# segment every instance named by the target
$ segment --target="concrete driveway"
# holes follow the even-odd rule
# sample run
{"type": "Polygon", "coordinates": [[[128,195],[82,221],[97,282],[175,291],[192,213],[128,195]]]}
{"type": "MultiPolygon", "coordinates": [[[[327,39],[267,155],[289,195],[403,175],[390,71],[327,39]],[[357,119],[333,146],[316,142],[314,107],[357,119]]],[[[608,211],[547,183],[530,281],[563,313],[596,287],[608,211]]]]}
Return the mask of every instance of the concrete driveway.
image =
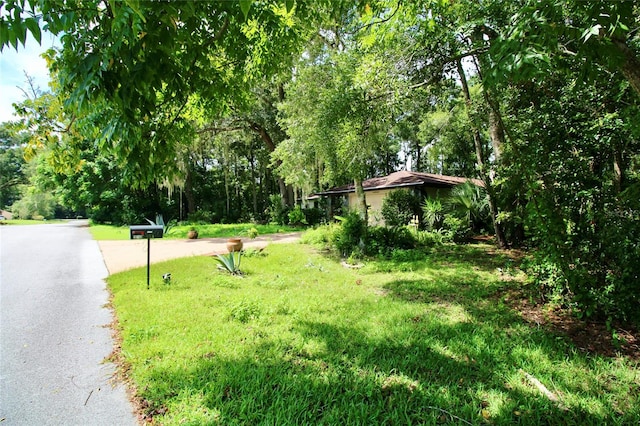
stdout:
{"type": "MultiPolygon", "coordinates": [[[[192,240],[154,239],[150,241],[150,260],[152,264],[172,259],[184,257],[221,254],[227,252],[226,245],[227,238],[205,238],[192,240]]],[[[134,268],[146,266],[147,262],[147,240],[111,240],[98,242],[104,261],[109,273],[112,274],[134,268]]],[[[295,242],[300,239],[300,233],[288,233],[284,234],[274,234],[262,236],[255,239],[243,238],[244,248],[262,248],[271,243],[286,243],[295,242]]]]}

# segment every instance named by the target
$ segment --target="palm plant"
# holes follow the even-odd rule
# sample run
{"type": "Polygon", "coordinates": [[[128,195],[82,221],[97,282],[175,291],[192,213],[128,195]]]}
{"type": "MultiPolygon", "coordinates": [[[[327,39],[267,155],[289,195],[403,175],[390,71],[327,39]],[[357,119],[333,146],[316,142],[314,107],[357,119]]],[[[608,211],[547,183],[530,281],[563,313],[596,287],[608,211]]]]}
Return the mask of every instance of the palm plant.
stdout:
{"type": "Polygon", "coordinates": [[[466,220],[472,229],[476,229],[477,225],[484,223],[488,220],[489,214],[489,205],[486,191],[481,187],[468,181],[463,184],[458,185],[452,189],[451,193],[447,200],[448,206],[466,220]]]}

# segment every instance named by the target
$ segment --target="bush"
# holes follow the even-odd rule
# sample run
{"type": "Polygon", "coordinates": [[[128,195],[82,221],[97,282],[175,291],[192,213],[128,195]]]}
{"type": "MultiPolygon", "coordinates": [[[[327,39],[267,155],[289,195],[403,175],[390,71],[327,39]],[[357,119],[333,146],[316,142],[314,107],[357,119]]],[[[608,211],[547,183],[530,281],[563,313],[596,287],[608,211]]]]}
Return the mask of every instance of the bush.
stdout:
{"type": "Polygon", "coordinates": [[[420,204],[420,196],[408,190],[392,190],[384,199],[382,204],[381,213],[386,225],[391,227],[395,227],[407,225],[416,214],[419,218],[422,214],[420,204]]]}
{"type": "Polygon", "coordinates": [[[369,255],[380,255],[385,256],[394,249],[413,249],[416,245],[416,240],[412,232],[406,227],[397,227],[393,228],[385,227],[370,227],[367,234],[366,247],[365,253],[369,255]]]}
{"type": "Polygon", "coordinates": [[[322,209],[316,208],[309,208],[307,209],[303,209],[303,212],[306,218],[307,224],[313,226],[321,223],[325,217],[325,213],[322,209]]]}
{"type": "Polygon", "coordinates": [[[351,212],[343,217],[335,217],[341,221],[341,225],[332,236],[332,244],[342,256],[346,257],[350,256],[358,247],[362,250],[365,244],[367,231],[367,225],[362,217],[356,212],[351,212]]]}
{"type": "Polygon", "coordinates": [[[306,216],[305,215],[302,210],[300,206],[296,206],[295,208],[289,211],[288,216],[288,223],[291,225],[300,225],[307,224],[306,216]]]}
{"type": "Polygon", "coordinates": [[[437,229],[439,230],[427,231],[419,231],[414,234],[416,241],[417,245],[425,247],[432,247],[436,245],[441,245],[445,243],[449,243],[454,242],[451,233],[443,229],[437,229]]]}
{"type": "Polygon", "coordinates": [[[488,227],[491,222],[488,198],[485,189],[468,181],[454,187],[446,201],[447,207],[456,213],[458,217],[464,219],[467,223],[469,227],[476,231],[488,227]]]}
{"type": "Polygon", "coordinates": [[[425,252],[420,250],[414,249],[393,249],[390,254],[390,260],[397,262],[403,262],[410,263],[424,260],[426,256],[425,252]]]}
{"type": "Polygon", "coordinates": [[[281,225],[286,225],[289,220],[288,212],[289,214],[289,208],[282,202],[282,198],[277,194],[273,194],[269,196],[269,206],[268,210],[269,214],[270,222],[281,225]]]}
{"type": "Polygon", "coordinates": [[[640,263],[640,204],[637,199],[627,201],[623,198],[615,200],[614,195],[603,190],[593,188],[591,192],[584,190],[580,197],[567,197],[573,205],[558,207],[554,199],[544,199],[537,204],[544,208],[545,215],[538,217],[530,214],[529,219],[536,221],[536,243],[540,255],[533,259],[531,268],[541,291],[554,298],[560,293],[576,307],[581,315],[609,321],[619,321],[638,326],[640,322],[640,275],[637,270],[640,263]],[[586,210],[582,204],[595,206],[586,210]],[[558,209],[562,214],[553,215],[558,209]]]}
{"type": "Polygon", "coordinates": [[[471,230],[469,223],[466,219],[462,219],[451,214],[446,214],[444,218],[443,224],[443,228],[445,232],[446,238],[450,241],[459,242],[463,241],[469,237],[471,230]]]}
{"type": "Polygon", "coordinates": [[[539,291],[539,296],[546,301],[550,301],[558,305],[563,305],[569,302],[567,280],[559,266],[551,259],[539,251],[535,251],[531,257],[527,257],[522,263],[521,268],[527,275],[532,282],[535,283],[539,291]]]}

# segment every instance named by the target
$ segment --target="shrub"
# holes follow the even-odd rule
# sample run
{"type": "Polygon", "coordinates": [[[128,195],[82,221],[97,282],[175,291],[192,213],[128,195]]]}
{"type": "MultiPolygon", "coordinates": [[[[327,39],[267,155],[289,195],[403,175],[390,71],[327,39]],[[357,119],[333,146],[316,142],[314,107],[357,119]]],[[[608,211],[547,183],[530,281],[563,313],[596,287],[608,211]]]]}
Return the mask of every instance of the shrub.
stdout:
{"type": "Polygon", "coordinates": [[[471,230],[470,226],[466,219],[462,219],[451,214],[446,214],[443,221],[443,228],[445,232],[446,238],[451,241],[458,242],[464,241],[465,239],[469,237],[471,230]]]}
{"type": "Polygon", "coordinates": [[[356,212],[351,212],[343,217],[335,217],[341,221],[341,225],[332,236],[332,244],[342,256],[347,257],[352,254],[355,249],[359,247],[363,247],[365,243],[367,231],[367,225],[362,217],[356,212]]]}
{"type": "Polygon", "coordinates": [[[414,234],[416,241],[417,245],[425,247],[431,247],[437,245],[441,245],[445,243],[449,243],[453,242],[452,234],[443,229],[437,229],[439,230],[427,231],[419,231],[414,234]]]}
{"type": "Polygon", "coordinates": [[[288,216],[288,223],[292,225],[298,225],[307,224],[306,216],[305,215],[302,210],[300,206],[296,206],[295,208],[289,211],[288,216]]]}
{"type": "Polygon", "coordinates": [[[490,212],[487,194],[485,189],[468,181],[464,183],[456,186],[452,190],[446,202],[447,206],[457,214],[457,216],[465,220],[470,228],[477,230],[487,226],[490,221],[490,212]]]}
{"type": "Polygon", "coordinates": [[[269,205],[268,210],[269,214],[270,222],[281,225],[284,225],[288,223],[289,217],[288,218],[289,208],[282,202],[282,198],[277,194],[273,194],[269,196],[269,205]]]}
{"type": "Polygon", "coordinates": [[[414,249],[392,249],[390,256],[390,260],[397,262],[405,262],[409,263],[412,262],[421,261],[425,259],[425,252],[420,250],[414,249]]]}
{"type": "Polygon", "coordinates": [[[395,249],[413,249],[416,245],[416,240],[412,232],[406,227],[398,227],[392,228],[379,226],[377,227],[370,227],[367,234],[366,247],[366,254],[371,255],[386,255],[391,251],[395,249]]]}
{"type": "Polygon", "coordinates": [[[535,251],[532,256],[525,259],[522,263],[521,268],[527,275],[531,281],[536,284],[541,298],[559,305],[562,305],[569,301],[567,290],[567,280],[559,266],[551,259],[543,253],[539,251],[535,251]]]}
{"type": "Polygon", "coordinates": [[[259,236],[259,232],[254,226],[246,231],[247,236],[252,239],[254,239],[258,237],[259,236]]]}
{"type": "Polygon", "coordinates": [[[255,302],[244,300],[232,307],[229,317],[230,319],[238,321],[242,323],[247,323],[252,320],[259,318],[261,314],[261,309],[259,304],[255,302]]]}
{"type": "Polygon", "coordinates": [[[420,197],[411,191],[403,189],[391,191],[384,199],[382,204],[381,213],[386,225],[393,227],[407,225],[415,215],[422,216],[420,205],[420,197]]]}
{"type": "Polygon", "coordinates": [[[311,226],[316,225],[321,223],[325,217],[325,214],[323,210],[318,208],[310,208],[302,210],[306,218],[306,223],[311,226]]]}
{"type": "Polygon", "coordinates": [[[570,299],[581,315],[612,321],[616,320],[635,325],[640,324],[640,278],[638,267],[640,260],[640,203],[637,199],[627,200],[623,198],[624,192],[617,201],[609,188],[591,188],[580,193],[578,197],[567,191],[565,205],[558,205],[554,197],[540,197],[537,206],[542,215],[530,214],[528,219],[535,224],[535,241],[541,254],[532,260],[536,281],[542,291],[553,297],[559,293],[570,299]]]}

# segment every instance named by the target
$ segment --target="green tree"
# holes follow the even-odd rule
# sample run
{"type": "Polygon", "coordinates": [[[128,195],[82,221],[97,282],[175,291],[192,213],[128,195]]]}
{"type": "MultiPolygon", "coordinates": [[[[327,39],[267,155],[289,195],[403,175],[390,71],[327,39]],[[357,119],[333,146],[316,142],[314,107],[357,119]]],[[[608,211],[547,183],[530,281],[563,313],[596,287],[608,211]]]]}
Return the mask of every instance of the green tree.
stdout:
{"type": "Polygon", "coordinates": [[[396,110],[396,87],[398,82],[395,64],[391,58],[386,58],[376,46],[369,46],[357,38],[360,22],[353,17],[357,9],[352,6],[341,10],[342,15],[334,15],[329,19],[296,67],[296,73],[292,81],[287,87],[287,97],[281,105],[282,123],[289,137],[276,150],[274,157],[281,162],[280,173],[293,183],[315,189],[328,185],[342,184],[351,180],[354,184],[360,213],[366,218],[367,214],[366,198],[362,185],[363,180],[376,173],[392,171],[397,163],[398,141],[389,136],[396,110]]]}
{"type": "Polygon", "coordinates": [[[582,78],[594,79],[609,71],[620,73],[623,78],[627,80],[636,94],[640,94],[640,60],[638,59],[639,41],[637,29],[640,13],[637,3],[633,1],[617,1],[597,0],[586,2],[578,0],[550,0],[538,1],[526,0],[514,15],[510,24],[501,30],[498,37],[491,47],[491,55],[494,66],[491,73],[492,80],[498,83],[504,82],[505,78],[524,81],[545,76],[547,72],[563,66],[563,61],[577,59],[581,60],[580,71],[582,78]]]}
{"type": "Polygon", "coordinates": [[[246,97],[246,92],[258,78],[273,74],[290,63],[292,54],[307,37],[305,18],[313,19],[312,10],[304,3],[294,5],[291,1],[252,2],[244,1],[159,3],[131,1],[104,3],[98,0],[74,4],[43,0],[23,1],[8,0],[1,3],[6,12],[0,18],[0,46],[23,44],[29,31],[36,39],[40,38],[39,24],[52,33],[61,35],[62,49],[53,59],[51,66],[55,73],[70,121],[91,113],[99,129],[100,148],[109,152],[130,166],[125,176],[130,184],[144,186],[157,179],[158,169],[166,174],[175,173],[174,162],[176,147],[189,123],[184,113],[190,102],[200,102],[210,109],[224,110],[228,105],[246,97]]]}
{"type": "Polygon", "coordinates": [[[10,123],[3,123],[0,127],[0,207],[6,208],[12,205],[19,197],[19,185],[26,183],[25,170],[24,149],[28,135],[17,133],[10,123]]]}

